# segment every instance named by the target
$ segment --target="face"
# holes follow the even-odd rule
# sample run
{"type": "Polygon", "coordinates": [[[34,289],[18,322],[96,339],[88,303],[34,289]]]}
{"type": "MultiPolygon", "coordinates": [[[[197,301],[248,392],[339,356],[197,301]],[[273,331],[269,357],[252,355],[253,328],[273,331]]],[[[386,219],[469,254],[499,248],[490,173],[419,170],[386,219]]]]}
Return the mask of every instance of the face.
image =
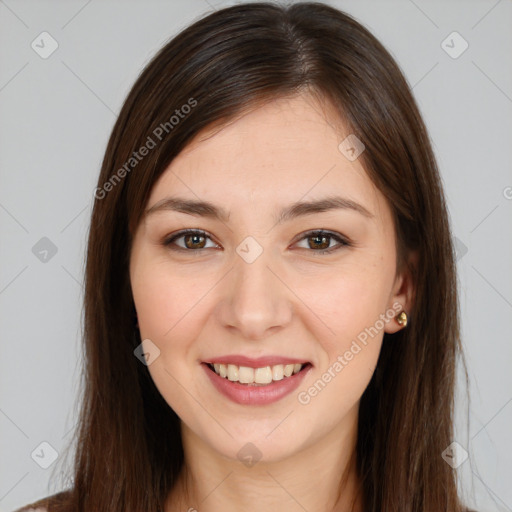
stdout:
{"type": "Polygon", "coordinates": [[[358,158],[352,162],[338,147],[347,134],[325,119],[322,109],[308,95],[274,101],[213,132],[201,134],[175,158],[152,189],[144,218],[135,234],[130,261],[130,278],[144,350],[150,354],[148,369],[160,393],[181,419],[183,424],[214,451],[232,459],[248,441],[258,447],[263,460],[280,460],[320,442],[335,430],[347,428],[356,421],[359,401],[375,370],[384,332],[392,333],[401,328],[393,317],[408,306],[407,275],[395,275],[396,256],[394,228],[389,204],[367,176],[358,158]],[[229,382],[206,365],[213,361],[231,363],[226,369],[232,378],[261,380],[260,385],[229,382]],[[300,373],[285,376],[278,363],[305,362],[300,373]],[[207,207],[192,206],[186,202],[208,202],[207,207]],[[271,374],[273,383],[263,385],[271,374]],[[329,203],[316,203],[337,198],[329,203]]]}

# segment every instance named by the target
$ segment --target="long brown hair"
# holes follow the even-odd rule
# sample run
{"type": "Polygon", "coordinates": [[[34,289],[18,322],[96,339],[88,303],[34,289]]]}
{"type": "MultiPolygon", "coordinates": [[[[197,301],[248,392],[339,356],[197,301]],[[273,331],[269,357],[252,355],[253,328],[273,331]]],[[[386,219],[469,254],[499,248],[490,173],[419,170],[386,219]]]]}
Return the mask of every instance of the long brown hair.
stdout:
{"type": "Polygon", "coordinates": [[[364,142],[365,152],[359,157],[370,178],[388,200],[393,213],[399,251],[397,269],[405,265],[408,251],[417,250],[420,258],[414,270],[415,298],[408,327],[391,336],[385,334],[377,368],[361,399],[356,452],[365,512],[456,512],[464,509],[457,495],[456,471],[442,459],[441,453],[453,442],[453,411],[456,363],[462,355],[455,263],[446,205],[431,143],[412,93],[396,62],[376,38],[350,16],[322,3],[299,3],[286,6],[270,3],[248,3],[219,10],[193,23],[166,44],[143,70],[127,97],[111,134],[99,177],[88,242],[84,312],[84,379],[71,488],[46,501],[50,511],[162,511],[165,498],[175,483],[183,463],[179,418],[160,395],[146,368],[133,354],[140,341],[134,334],[134,307],[129,278],[130,245],[153,185],[174,158],[204,128],[225,123],[271,99],[307,92],[323,99],[342,124],[364,142]]]}

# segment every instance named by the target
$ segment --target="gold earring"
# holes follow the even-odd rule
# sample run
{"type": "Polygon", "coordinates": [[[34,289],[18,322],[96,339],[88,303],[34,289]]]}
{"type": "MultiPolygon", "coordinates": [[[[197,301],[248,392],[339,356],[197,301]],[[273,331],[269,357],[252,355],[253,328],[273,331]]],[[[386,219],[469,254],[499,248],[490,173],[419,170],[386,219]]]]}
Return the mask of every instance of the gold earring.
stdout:
{"type": "Polygon", "coordinates": [[[402,311],[397,317],[397,323],[402,326],[405,327],[407,326],[408,319],[407,315],[405,311],[402,311]]]}

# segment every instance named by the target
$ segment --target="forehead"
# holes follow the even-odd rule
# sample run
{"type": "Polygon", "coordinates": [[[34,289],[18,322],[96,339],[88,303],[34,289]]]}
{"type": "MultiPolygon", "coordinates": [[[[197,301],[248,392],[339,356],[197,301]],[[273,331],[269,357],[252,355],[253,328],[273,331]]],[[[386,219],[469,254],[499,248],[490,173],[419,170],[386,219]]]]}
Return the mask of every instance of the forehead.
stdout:
{"type": "Polygon", "coordinates": [[[286,204],[303,199],[316,199],[335,194],[339,194],[363,204],[371,211],[375,212],[380,209],[378,191],[367,175],[359,160],[350,161],[338,148],[341,141],[349,134],[343,126],[316,101],[311,96],[302,95],[274,100],[241,116],[232,122],[201,131],[172,162],[154,186],[149,202],[150,206],[172,193],[184,195],[193,199],[207,199],[242,208],[251,208],[272,203],[286,204]]]}
{"type": "Polygon", "coordinates": [[[334,108],[328,109],[307,93],[295,96],[275,99],[249,111],[224,124],[205,129],[196,136],[178,156],[176,160],[182,160],[192,155],[199,156],[206,154],[215,155],[215,161],[230,161],[235,156],[242,161],[244,157],[270,164],[275,161],[282,165],[284,159],[291,164],[307,155],[318,159],[318,148],[330,149],[329,154],[338,156],[337,140],[346,137],[346,129],[333,114],[334,108]]]}

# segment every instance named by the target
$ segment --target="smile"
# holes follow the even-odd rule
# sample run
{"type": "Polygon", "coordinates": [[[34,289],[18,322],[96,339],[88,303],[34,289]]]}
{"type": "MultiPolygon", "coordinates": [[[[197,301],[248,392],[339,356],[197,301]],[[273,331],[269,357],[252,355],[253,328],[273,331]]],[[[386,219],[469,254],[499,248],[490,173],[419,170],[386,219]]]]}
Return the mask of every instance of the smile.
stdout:
{"type": "Polygon", "coordinates": [[[238,404],[249,405],[266,405],[280,400],[294,391],[300,384],[313,367],[311,363],[279,365],[254,368],[220,363],[200,363],[210,381],[215,389],[225,397],[238,404]]]}

